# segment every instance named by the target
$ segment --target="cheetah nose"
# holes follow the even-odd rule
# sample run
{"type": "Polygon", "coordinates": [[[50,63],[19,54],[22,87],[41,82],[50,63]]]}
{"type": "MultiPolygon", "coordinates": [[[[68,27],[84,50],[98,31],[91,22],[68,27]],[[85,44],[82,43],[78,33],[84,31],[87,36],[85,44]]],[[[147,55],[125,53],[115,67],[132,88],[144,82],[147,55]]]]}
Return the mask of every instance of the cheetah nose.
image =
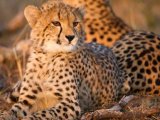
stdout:
{"type": "Polygon", "coordinates": [[[67,38],[70,43],[74,38],[76,36],[72,35],[66,35],[65,37],[67,38]]]}

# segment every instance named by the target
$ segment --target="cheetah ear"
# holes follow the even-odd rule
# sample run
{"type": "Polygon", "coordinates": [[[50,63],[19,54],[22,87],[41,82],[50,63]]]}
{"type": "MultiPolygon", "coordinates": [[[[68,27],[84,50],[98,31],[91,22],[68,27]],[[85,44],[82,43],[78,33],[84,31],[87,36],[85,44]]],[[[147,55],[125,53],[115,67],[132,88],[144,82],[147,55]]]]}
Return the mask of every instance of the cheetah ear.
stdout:
{"type": "Polygon", "coordinates": [[[26,7],[24,11],[25,18],[26,18],[30,26],[33,28],[36,23],[38,18],[40,17],[41,13],[41,11],[36,7],[32,5],[30,5],[26,7]]]}

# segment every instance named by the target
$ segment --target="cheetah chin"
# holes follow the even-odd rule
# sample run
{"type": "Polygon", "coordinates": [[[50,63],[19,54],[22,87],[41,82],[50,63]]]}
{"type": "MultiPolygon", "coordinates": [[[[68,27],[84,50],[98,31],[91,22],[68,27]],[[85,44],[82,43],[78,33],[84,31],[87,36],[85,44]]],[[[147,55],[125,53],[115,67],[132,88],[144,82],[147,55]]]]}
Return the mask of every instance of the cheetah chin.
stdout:
{"type": "Polygon", "coordinates": [[[55,53],[62,52],[71,52],[76,50],[77,49],[77,45],[71,44],[66,45],[62,45],[58,44],[53,41],[48,41],[47,44],[46,42],[42,48],[45,52],[55,53]]]}

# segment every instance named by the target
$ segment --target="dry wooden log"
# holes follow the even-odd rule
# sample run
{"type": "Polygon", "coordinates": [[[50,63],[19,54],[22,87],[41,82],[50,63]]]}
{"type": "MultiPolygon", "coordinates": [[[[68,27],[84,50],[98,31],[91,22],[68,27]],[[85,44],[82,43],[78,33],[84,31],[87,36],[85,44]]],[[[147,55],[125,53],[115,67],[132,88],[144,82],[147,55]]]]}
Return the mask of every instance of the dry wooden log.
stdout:
{"type": "Polygon", "coordinates": [[[131,95],[129,96],[124,97],[119,101],[120,102],[111,108],[109,109],[100,109],[93,112],[88,113],[84,114],[81,118],[81,120],[103,120],[110,119],[115,120],[113,119],[124,120],[133,120],[137,119],[140,120],[144,120],[146,116],[147,117],[150,116],[154,114],[160,113],[160,108],[158,107],[154,107],[147,109],[143,109],[145,110],[138,109],[131,111],[129,111],[121,112],[122,109],[127,106],[128,103],[137,98],[136,96],[131,95]]]}
{"type": "Polygon", "coordinates": [[[130,112],[132,111],[127,112],[113,111],[107,109],[103,109],[97,110],[93,112],[89,113],[87,113],[83,116],[82,116],[81,120],[100,120],[113,119],[128,120],[134,120],[136,119],[141,120],[146,119],[144,118],[150,116],[154,114],[160,113],[160,109],[158,108],[151,108],[143,111],[139,110],[135,111],[130,112]]]}
{"type": "Polygon", "coordinates": [[[87,113],[81,117],[81,120],[101,120],[111,118],[120,118],[121,117],[123,113],[121,112],[115,111],[111,111],[107,109],[99,109],[101,110],[97,110],[93,112],[89,113],[87,113]]]}
{"type": "Polygon", "coordinates": [[[137,98],[137,97],[133,95],[128,95],[130,96],[126,96],[122,97],[122,99],[118,102],[119,103],[115,105],[111,108],[107,110],[115,111],[119,111],[123,109],[130,101],[137,98]]]}

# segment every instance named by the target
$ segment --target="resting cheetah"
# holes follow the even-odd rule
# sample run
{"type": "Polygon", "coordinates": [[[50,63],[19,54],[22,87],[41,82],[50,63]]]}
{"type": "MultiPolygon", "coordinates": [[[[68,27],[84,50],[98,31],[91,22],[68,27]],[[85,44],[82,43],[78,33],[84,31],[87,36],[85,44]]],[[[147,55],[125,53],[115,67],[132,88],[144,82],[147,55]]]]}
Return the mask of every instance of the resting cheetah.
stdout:
{"type": "Polygon", "coordinates": [[[130,27],[125,23],[120,18],[116,16],[110,4],[109,0],[64,0],[65,3],[75,6],[84,6],[85,10],[85,24],[86,38],[86,42],[96,42],[100,44],[102,44],[108,47],[110,47],[125,34],[133,30],[132,29],[131,27],[130,27]]]}
{"type": "Polygon", "coordinates": [[[121,69],[126,71],[128,75],[131,79],[131,91],[132,93],[153,94],[160,95],[160,36],[157,35],[151,32],[138,31],[134,31],[129,34],[124,36],[124,38],[118,41],[117,42],[112,48],[112,49],[115,54],[117,58],[118,63],[121,69]]]}
{"type": "MultiPolygon", "coordinates": [[[[117,62],[112,52],[107,48],[100,45],[92,44],[83,44],[84,36],[82,20],[83,16],[80,9],[72,7],[56,0],[51,0],[44,4],[43,4],[41,10],[34,6],[30,6],[26,7],[25,12],[25,16],[28,22],[32,29],[31,34],[31,40],[33,41],[32,48],[23,80],[17,84],[17,91],[19,91],[19,96],[17,93],[17,102],[14,104],[9,112],[1,116],[1,119],[8,120],[12,119],[35,120],[39,119],[44,120],[73,120],[77,119],[82,113],[88,110],[93,110],[103,105],[111,102],[117,98],[120,92],[124,92],[122,88],[122,84],[124,80],[121,74],[122,74],[117,65],[117,62]]],[[[130,89],[127,85],[123,88],[130,89]]]]}

